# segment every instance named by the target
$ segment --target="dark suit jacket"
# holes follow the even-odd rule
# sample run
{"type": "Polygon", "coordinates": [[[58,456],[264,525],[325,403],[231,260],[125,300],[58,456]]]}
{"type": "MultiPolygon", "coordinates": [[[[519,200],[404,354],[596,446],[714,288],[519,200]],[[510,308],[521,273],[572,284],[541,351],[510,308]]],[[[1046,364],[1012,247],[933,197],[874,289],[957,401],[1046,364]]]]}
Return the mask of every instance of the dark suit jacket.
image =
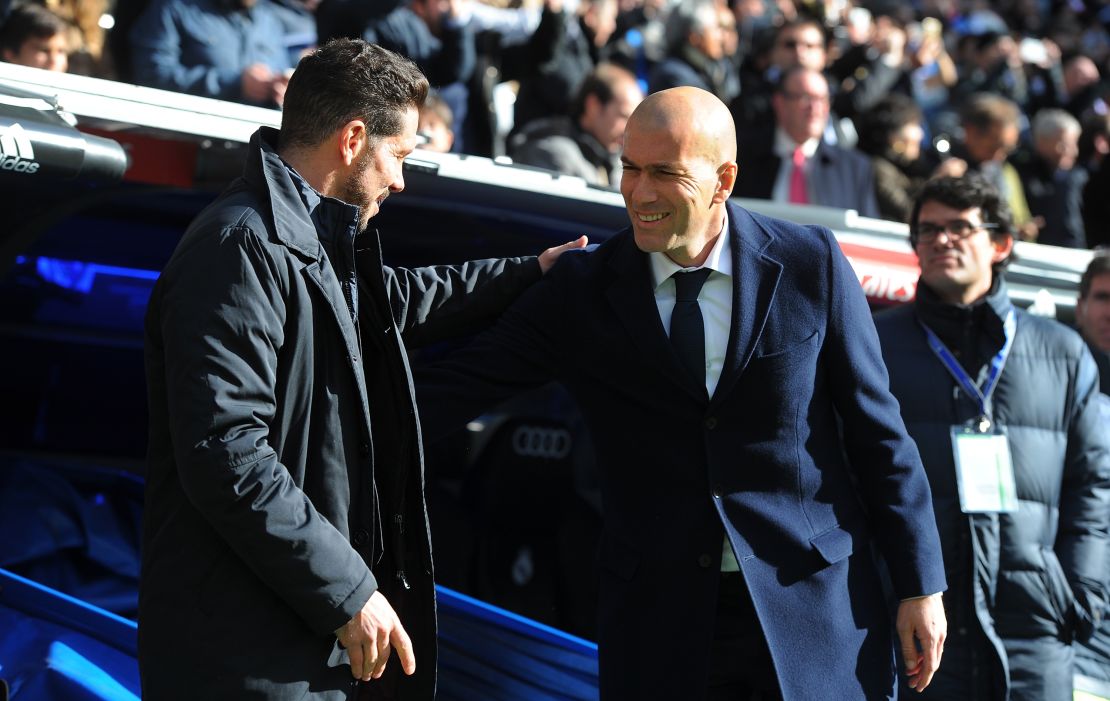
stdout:
{"type": "MultiPolygon", "coordinates": [[[[808,194],[812,204],[856,210],[861,216],[881,217],[876,199],[873,168],[867,158],[859,153],[830,145],[822,141],[815,154],[807,182],[808,194]]],[[[739,171],[734,196],[770,200],[782,160],[773,152],[773,138],[746,142],[740,146],[738,157],[739,171]]]]}
{"type": "Polygon", "coordinates": [[[943,567],[929,490],[915,445],[907,436],[888,382],[871,316],[857,279],[829,230],[765,218],[729,204],[734,280],[733,322],[724,370],[713,398],[684,373],[662,327],[653,294],[649,261],[627,229],[592,252],[569,254],[468,349],[416,377],[424,424],[431,434],[520,389],[558,378],[577,399],[596,445],[604,509],[599,610],[599,634],[602,696],[608,699],[698,699],[706,684],[723,538],[730,540],[758,611],[786,698],[887,698],[895,683],[890,620],[868,542],[874,538],[890,567],[893,586],[901,598],[944,590],[943,567]]]}

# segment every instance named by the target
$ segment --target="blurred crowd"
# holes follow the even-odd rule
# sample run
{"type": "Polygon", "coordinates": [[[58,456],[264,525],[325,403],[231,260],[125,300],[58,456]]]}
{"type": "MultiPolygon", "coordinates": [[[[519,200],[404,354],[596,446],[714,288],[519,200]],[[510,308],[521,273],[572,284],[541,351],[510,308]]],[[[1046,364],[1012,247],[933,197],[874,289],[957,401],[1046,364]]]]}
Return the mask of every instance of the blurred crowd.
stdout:
{"type": "Polygon", "coordinates": [[[929,177],[979,171],[1006,194],[1022,239],[1078,248],[1110,244],[1107,153],[1110,149],[1110,3],[1105,0],[915,0],[133,0],[0,0],[0,56],[3,60],[280,109],[287,79],[302,53],[335,36],[363,37],[415,60],[437,89],[420,122],[426,148],[498,157],[578,175],[599,186],[615,186],[624,122],[644,94],[679,85],[702,86],[731,106],[741,143],[738,195],[856,209],[861,213],[905,222],[915,190],[929,177]]]}

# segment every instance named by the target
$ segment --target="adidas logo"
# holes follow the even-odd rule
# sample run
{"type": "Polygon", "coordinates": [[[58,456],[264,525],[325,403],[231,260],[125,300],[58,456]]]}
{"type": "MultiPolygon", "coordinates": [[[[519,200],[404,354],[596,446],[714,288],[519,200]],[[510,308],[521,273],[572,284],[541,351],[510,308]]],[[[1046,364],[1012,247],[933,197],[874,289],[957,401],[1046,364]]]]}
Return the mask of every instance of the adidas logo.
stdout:
{"type": "Polygon", "coordinates": [[[20,124],[13,123],[5,128],[0,126],[0,171],[34,174],[38,171],[40,164],[34,160],[34,151],[32,143],[26,132],[20,124]]]}

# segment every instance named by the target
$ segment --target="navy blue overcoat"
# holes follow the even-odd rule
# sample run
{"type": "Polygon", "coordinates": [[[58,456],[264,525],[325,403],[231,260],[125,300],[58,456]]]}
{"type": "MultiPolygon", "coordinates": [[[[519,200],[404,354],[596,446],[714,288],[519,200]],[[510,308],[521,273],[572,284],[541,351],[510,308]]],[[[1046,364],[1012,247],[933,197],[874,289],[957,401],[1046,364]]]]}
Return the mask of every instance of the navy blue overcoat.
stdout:
{"type": "Polygon", "coordinates": [[[606,699],[698,699],[706,683],[724,536],[731,542],[762,623],[785,699],[876,699],[894,695],[895,676],[891,618],[870,544],[877,543],[899,598],[944,591],[946,584],[928,485],[915,444],[908,437],[888,381],[870,311],[856,277],[830,231],[766,218],[729,204],[734,290],[733,319],[724,370],[712,399],[684,372],[663,328],[653,294],[649,260],[627,229],[591,252],[568,254],[466,350],[416,378],[424,423],[434,431],[516,391],[553,379],[562,381],[578,401],[596,445],[603,498],[599,632],[602,697],[606,699]]]}

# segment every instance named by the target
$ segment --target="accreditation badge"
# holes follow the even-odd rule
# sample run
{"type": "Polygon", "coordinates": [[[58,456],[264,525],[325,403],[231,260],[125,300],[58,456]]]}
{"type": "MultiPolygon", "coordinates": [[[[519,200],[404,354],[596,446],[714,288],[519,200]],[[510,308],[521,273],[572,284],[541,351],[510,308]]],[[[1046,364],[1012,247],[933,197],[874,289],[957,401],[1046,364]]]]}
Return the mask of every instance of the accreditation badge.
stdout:
{"type": "Polygon", "coordinates": [[[951,433],[957,481],[961,506],[963,513],[991,513],[1016,511],[1018,506],[1015,481],[1008,438],[1003,427],[993,426],[985,419],[980,419],[972,426],[952,426],[951,433]]]}

